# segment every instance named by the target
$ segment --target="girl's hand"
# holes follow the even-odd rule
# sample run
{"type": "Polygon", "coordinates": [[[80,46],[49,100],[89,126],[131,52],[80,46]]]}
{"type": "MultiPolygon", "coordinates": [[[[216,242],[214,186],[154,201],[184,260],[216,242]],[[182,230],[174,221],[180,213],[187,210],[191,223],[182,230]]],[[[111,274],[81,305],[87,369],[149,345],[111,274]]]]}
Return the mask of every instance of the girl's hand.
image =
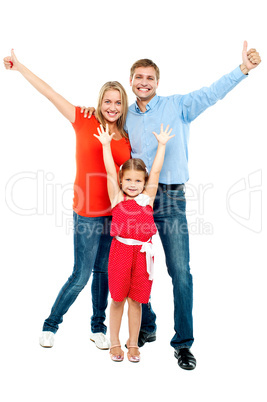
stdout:
{"type": "Polygon", "coordinates": [[[6,69],[10,70],[10,69],[14,70],[18,70],[18,67],[19,63],[16,57],[13,48],[11,51],[11,56],[8,56],[3,59],[4,61],[4,65],[6,69]]]}
{"type": "Polygon", "coordinates": [[[153,133],[155,136],[157,140],[160,144],[165,145],[169,140],[175,136],[175,135],[170,136],[170,135],[172,131],[172,127],[168,132],[169,126],[168,124],[165,130],[163,130],[163,124],[161,124],[161,127],[160,134],[158,134],[154,132],[153,133]]]}
{"type": "Polygon", "coordinates": [[[98,127],[97,129],[99,136],[95,134],[94,135],[101,143],[103,146],[108,144],[110,143],[112,139],[115,134],[116,133],[110,134],[109,135],[108,123],[106,126],[106,132],[101,124],[100,128],[101,126],[101,131],[98,127]]]}

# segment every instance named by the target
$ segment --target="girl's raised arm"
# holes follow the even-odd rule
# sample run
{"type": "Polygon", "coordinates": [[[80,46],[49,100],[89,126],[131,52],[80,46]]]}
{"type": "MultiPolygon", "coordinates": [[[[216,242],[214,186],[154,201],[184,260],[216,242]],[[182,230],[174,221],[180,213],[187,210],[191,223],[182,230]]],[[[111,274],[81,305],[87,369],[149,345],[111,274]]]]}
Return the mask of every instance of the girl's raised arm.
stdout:
{"type": "Polygon", "coordinates": [[[99,135],[93,134],[101,142],[103,149],[103,157],[106,170],[107,174],[107,182],[108,192],[111,204],[113,207],[113,202],[118,195],[120,190],[117,179],[117,173],[114,161],[111,150],[111,141],[115,133],[109,134],[108,124],[106,124],[106,132],[101,124],[101,130],[97,128],[99,135]]]}
{"type": "Polygon", "coordinates": [[[4,64],[6,69],[20,72],[29,83],[38,91],[53,103],[60,112],[73,124],[75,120],[75,106],[70,103],[64,98],[52,89],[51,87],[38,77],[22,64],[20,63],[16,57],[13,48],[11,51],[11,56],[5,57],[4,60],[4,64]]]}
{"type": "Polygon", "coordinates": [[[175,135],[170,136],[172,129],[169,130],[169,124],[164,131],[163,128],[163,124],[161,124],[160,134],[153,132],[158,141],[158,145],[157,152],[152,165],[145,191],[149,196],[149,197],[154,198],[156,195],[158,186],[159,176],[163,165],[165,153],[166,144],[169,140],[175,136],[175,135]]]}

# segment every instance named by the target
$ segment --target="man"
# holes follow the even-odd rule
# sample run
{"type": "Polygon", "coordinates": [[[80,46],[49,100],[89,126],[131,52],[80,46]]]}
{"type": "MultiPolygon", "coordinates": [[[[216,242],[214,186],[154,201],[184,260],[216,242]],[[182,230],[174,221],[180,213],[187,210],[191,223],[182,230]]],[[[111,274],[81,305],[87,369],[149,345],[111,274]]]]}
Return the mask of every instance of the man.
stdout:
{"type": "MultiPolygon", "coordinates": [[[[132,157],[142,159],[150,171],[156,153],[157,143],[152,132],[157,130],[161,123],[165,128],[167,124],[172,128],[175,135],[171,143],[167,144],[164,164],[160,176],[158,191],[154,205],[154,217],[165,253],[167,269],[173,284],[174,310],[174,324],[175,334],[171,341],[171,345],[175,350],[174,354],[180,367],[189,371],[196,367],[196,360],[190,350],[194,340],[193,335],[193,286],[189,263],[189,239],[186,215],[186,203],[184,189],[184,184],[189,180],[188,165],[188,144],[190,123],[200,114],[223,97],[248,75],[249,71],[257,67],[261,60],[258,52],[254,49],[247,50],[247,44],[245,40],[242,55],[242,64],[229,74],[224,76],[209,87],[184,95],[175,95],[167,97],[157,96],[156,91],[159,84],[160,73],[156,64],[147,59],[138,60],[131,68],[130,84],[136,97],[136,102],[129,107],[125,128],[129,135],[132,151],[132,157]]],[[[141,330],[139,337],[139,346],[143,346],[147,342],[153,342],[156,338],[156,316],[150,304],[143,305],[141,330]]]]}

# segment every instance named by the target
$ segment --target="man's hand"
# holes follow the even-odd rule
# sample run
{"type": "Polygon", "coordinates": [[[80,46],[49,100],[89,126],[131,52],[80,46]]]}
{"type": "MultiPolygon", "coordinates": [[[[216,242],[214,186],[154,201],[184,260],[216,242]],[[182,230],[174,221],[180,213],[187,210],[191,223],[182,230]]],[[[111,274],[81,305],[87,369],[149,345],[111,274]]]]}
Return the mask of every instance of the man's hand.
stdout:
{"type": "Polygon", "coordinates": [[[242,72],[247,75],[249,71],[255,68],[260,64],[261,60],[261,59],[258,52],[253,48],[249,50],[247,50],[247,45],[248,47],[247,41],[244,41],[243,49],[242,54],[242,60],[243,62],[240,67],[242,72]]]}
{"type": "Polygon", "coordinates": [[[87,108],[83,106],[82,108],[81,106],[81,113],[84,113],[84,118],[86,118],[87,116],[88,113],[88,117],[90,119],[92,115],[95,115],[95,108],[93,107],[87,107],[87,108]]]}

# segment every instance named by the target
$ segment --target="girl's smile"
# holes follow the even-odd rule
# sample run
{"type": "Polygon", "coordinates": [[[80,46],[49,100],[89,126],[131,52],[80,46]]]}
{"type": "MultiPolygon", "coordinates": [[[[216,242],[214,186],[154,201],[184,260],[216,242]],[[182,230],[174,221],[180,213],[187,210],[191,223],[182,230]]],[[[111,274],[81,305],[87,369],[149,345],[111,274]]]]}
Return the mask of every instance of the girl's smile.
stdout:
{"type": "Polygon", "coordinates": [[[123,192],[131,198],[134,198],[138,195],[143,192],[145,184],[145,176],[144,172],[140,171],[132,170],[126,170],[123,175],[121,182],[121,187],[123,192]]]}

